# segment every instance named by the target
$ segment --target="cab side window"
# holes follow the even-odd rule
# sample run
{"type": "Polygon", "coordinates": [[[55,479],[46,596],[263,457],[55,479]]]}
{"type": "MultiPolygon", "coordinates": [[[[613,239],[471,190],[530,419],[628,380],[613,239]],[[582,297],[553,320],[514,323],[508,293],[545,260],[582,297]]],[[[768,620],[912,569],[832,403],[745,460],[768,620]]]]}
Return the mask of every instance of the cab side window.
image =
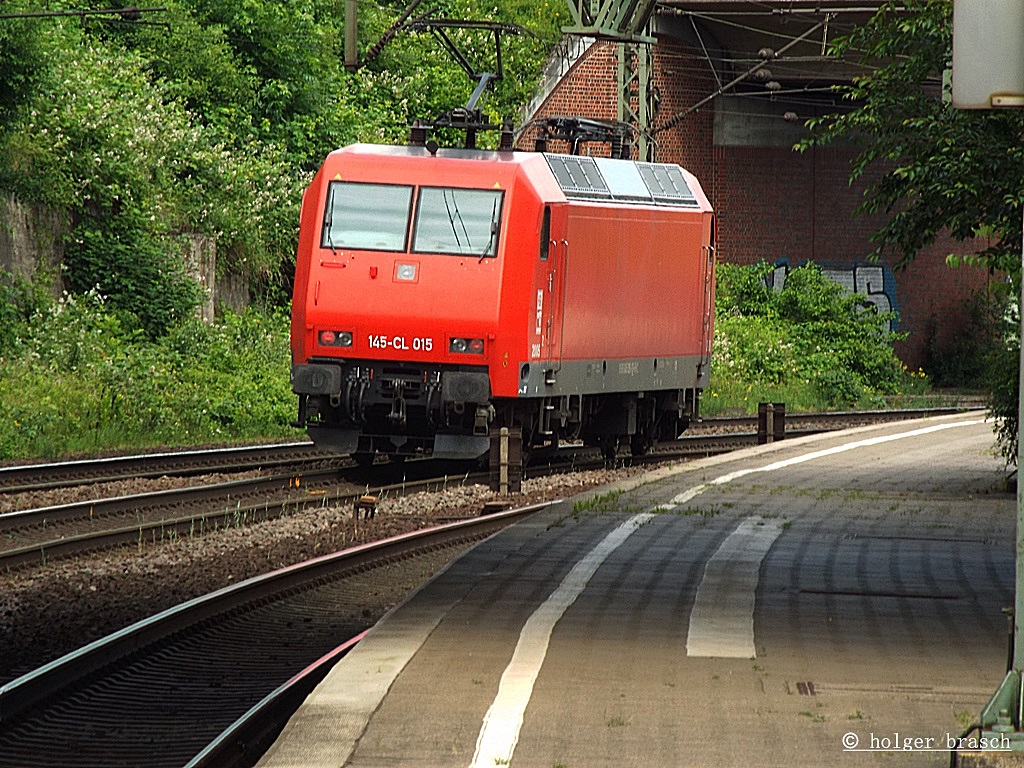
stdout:
{"type": "Polygon", "coordinates": [[[550,245],[551,211],[550,206],[545,206],[543,214],[540,237],[540,261],[547,261],[549,257],[550,245]]]}

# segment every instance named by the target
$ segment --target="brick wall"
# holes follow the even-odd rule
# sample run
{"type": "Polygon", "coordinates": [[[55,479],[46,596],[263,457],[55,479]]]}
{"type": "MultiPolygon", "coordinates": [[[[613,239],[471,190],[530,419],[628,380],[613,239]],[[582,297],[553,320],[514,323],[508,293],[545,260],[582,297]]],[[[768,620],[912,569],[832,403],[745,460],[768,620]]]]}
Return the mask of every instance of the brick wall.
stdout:
{"type": "MultiPolygon", "coordinates": [[[[716,146],[714,113],[718,100],[682,117],[672,128],[657,133],[657,160],[678,163],[697,175],[718,216],[718,258],[742,264],[785,259],[794,267],[807,259],[837,267],[863,264],[873,247],[870,237],[879,227],[880,218],[852,215],[864,195],[864,183],[850,186],[848,173],[854,150],[825,148],[796,153],[787,146],[716,146]]],[[[895,295],[890,298],[900,313],[899,329],[911,335],[896,346],[902,360],[913,370],[924,365],[929,344],[941,350],[959,333],[964,321],[965,303],[990,280],[985,270],[969,269],[951,270],[944,264],[947,253],[965,248],[944,240],[922,253],[905,269],[894,271],[895,295]]],[[[617,47],[610,43],[597,43],[582,57],[541,104],[533,117],[561,115],[615,119],[617,47]]],[[[715,91],[717,84],[703,56],[670,38],[661,38],[654,50],[654,85],[659,99],[654,124],[661,125],[715,91]]],[[[605,154],[605,148],[593,144],[586,149],[594,154],[605,154]]],[[[891,260],[882,262],[890,269],[895,266],[891,260]]],[[[532,135],[523,136],[525,147],[532,135]]]]}

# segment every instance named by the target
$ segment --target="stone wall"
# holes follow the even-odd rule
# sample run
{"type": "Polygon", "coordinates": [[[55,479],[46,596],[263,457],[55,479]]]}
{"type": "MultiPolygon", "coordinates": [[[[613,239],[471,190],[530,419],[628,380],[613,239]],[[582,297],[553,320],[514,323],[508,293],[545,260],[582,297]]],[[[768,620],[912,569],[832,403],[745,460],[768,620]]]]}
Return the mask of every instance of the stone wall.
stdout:
{"type": "Polygon", "coordinates": [[[70,228],[70,221],[67,215],[42,206],[25,205],[16,200],[12,194],[2,194],[0,198],[0,269],[21,278],[34,281],[44,280],[54,297],[59,297],[65,288],[61,268],[63,261],[63,236],[70,228]]]}
{"type": "MultiPolygon", "coordinates": [[[[63,238],[72,225],[69,215],[43,206],[20,203],[11,193],[0,196],[0,270],[34,282],[44,281],[55,298],[61,296],[66,287],[62,269],[64,250],[63,238]]],[[[217,275],[217,243],[212,237],[196,234],[185,234],[184,259],[187,270],[204,290],[204,300],[197,310],[198,315],[208,322],[212,321],[216,312],[226,309],[241,311],[250,303],[248,279],[240,275],[217,275]]]]}

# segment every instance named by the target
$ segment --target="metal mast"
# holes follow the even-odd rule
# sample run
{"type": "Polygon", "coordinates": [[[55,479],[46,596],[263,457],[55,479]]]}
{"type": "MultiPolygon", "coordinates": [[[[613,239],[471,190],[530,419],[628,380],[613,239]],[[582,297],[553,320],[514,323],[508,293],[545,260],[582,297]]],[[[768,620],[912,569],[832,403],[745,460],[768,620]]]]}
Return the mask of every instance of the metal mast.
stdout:
{"type": "Polygon", "coordinates": [[[652,130],[653,110],[653,57],[651,47],[655,41],[650,34],[650,24],[656,5],[656,0],[567,0],[572,23],[562,29],[567,34],[616,41],[618,51],[616,116],[618,120],[635,126],[637,134],[637,152],[639,160],[654,160],[654,146],[652,130]]]}

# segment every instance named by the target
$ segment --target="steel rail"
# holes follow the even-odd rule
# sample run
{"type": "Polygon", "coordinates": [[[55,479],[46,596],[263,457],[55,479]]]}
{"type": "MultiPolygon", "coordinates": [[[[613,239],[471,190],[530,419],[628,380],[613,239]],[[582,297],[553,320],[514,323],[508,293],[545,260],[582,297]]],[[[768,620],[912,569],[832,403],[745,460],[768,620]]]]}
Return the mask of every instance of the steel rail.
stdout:
{"type": "Polygon", "coordinates": [[[8,512],[0,514],[0,533],[7,533],[16,529],[74,520],[93,519],[136,511],[141,508],[178,505],[212,500],[230,502],[233,490],[239,496],[247,494],[298,488],[305,479],[338,476],[338,469],[321,469],[311,471],[229,481],[219,483],[74,502],[46,507],[8,512]]]}
{"type": "MultiPolygon", "coordinates": [[[[111,666],[130,655],[143,653],[147,647],[177,633],[244,611],[245,607],[285,599],[295,593],[346,575],[464,540],[471,541],[485,537],[528,515],[559,501],[555,500],[503,512],[445,524],[330,554],[243,581],[173,607],[76,650],[0,687],[0,723],[6,726],[16,717],[88,679],[92,680],[106,668],[112,673],[119,671],[111,666]]],[[[202,657],[202,651],[193,649],[191,653],[202,657]]]]}
{"type": "MultiPolygon", "coordinates": [[[[821,413],[787,412],[785,418],[787,428],[805,429],[809,426],[820,426],[824,429],[836,428],[837,424],[843,427],[853,424],[859,425],[951,415],[972,410],[984,410],[987,406],[980,402],[972,401],[961,406],[937,407],[906,409],[886,409],[859,411],[840,411],[821,413]]],[[[690,431],[705,431],[718,428],[737,428],[745,426],[757,427],[758,415],[717,417],[703,419],[691,426],[690,431]]]]}
{"type": "MultiPolygon", "coordinates": [[[[368,630],[342,644],[311,664],[263,698],[230,726],[186,764],[184,768],[227,768],[243,763],[244,757],[261,755],[295,712],[310,695],[334,665],[365,637],[368,630]]],[[[250,760],[243,764],[250,765],[254,761],[250,760]]]]}
{"type": "MultiPolygon", "coordinates": [[[[10,541],[12,530],[63,520],[96,520],[146,508],[162,508],[175,505],[205,503],[215,507],[208,511],[193,511],[183,515],[157,516],[153,519],[101,530],[52,538],[0,551],[0,569],[38,562],[125,544],[145,545],[184,536],[200,535],[212,531],[283,516],[314,507],[352,504],[368,490],[364,485],[354,489],[352,484],[339,492],[324,491],[308,498],[290,497],[282,499],[232,502],[232,498],[278,490],[298,489],[303,479],[338,477],[338,470],[319,470],[310,473],[233,481],[194,488],[178,489],[9,513],[0,516],[0,533],[7,533],[10,541]]],[[[373,487],[377,495],[402,494],[446,486],[450,479],[446,476],[373,487]]],[[[485,480],[484,475],[466,474],[459,482],[485,480]]]]}
{"type": "Polygon", "coordinates": [[[138,455],[8,466],[0,467],[0,491],[7,493],[44,489],[102,481],[110,481],[167,475],[184,476],[218,471],[249,470],[255,466],[268,467],[320,459],[325,460],[338,459],[342,457],[320,451],[310,442],[295,442],[269,445],[252,445],[190,451],[175,451],[138,455]]]}

